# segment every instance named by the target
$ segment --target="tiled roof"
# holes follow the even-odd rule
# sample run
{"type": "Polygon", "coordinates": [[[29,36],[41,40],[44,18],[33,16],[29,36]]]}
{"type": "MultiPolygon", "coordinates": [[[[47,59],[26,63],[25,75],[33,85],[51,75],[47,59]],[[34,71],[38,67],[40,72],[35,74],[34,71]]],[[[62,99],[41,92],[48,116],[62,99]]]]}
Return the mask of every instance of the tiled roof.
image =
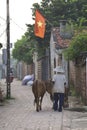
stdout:
{"type": "Polygon", "coordinates": [[[70,40],[68,39],[63,39],[60,35],[60,28],[58,27],[54,27],[53,29],[52,27],[53,39],[55,43],[55,47],[56,49],[60,49],[67,48],[69,46],[70,40]]]}

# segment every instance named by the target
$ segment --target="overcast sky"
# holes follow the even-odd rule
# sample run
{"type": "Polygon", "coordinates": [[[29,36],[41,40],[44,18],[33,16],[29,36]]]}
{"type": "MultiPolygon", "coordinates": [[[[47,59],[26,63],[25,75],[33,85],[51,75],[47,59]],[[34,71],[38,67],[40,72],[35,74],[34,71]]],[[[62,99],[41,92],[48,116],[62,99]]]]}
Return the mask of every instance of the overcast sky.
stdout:
{"type": "MultiPolygon", "coordinates": [[[[11,17],[10,24],[10,42],[12,43],[16,42],[16,40],[21,38],[21,36],[25,33],[26,29],[26,25],[25,25],[26,23],[30,24],[28,23],[32,24],[32,12],[31,8],[33,3],[35,2],[37,3],[38,1],[38,3],[42,1],[40,0],[9,0],[10,12],[10,19],[11,17]]],[[[6,1],[8,0],[0,0],[0,42],[4,43],[5,46],[6,42],[6,14],[7,16],[6,11],[6,1]]]]}

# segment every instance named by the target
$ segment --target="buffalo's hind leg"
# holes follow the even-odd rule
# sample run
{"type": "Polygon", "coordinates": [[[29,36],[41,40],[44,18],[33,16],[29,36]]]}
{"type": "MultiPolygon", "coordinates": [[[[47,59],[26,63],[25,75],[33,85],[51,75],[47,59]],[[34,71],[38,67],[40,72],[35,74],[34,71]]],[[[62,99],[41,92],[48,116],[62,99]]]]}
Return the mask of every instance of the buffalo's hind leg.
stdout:
{"type": "Polygon", "coordinates": [[[42,103],[43,97],[41,97],[40,100],[40,110],[42,110],[42,103]]]}
{"type": "Polygon", "coordinates": [[[37,98],[36,101],[36,111],[39,112],[39,98],[37,98]]]}

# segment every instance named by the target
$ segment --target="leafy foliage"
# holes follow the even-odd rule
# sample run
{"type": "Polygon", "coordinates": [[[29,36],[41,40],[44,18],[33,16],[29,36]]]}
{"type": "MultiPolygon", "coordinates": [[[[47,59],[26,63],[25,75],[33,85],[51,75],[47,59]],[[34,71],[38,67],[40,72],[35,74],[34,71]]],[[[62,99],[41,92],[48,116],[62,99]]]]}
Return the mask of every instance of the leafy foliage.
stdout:
{"type": "MultiPolygon", "coordinates": [[[[53,27],[59,27],[60,25],[60,20],[63,20],[72,21],[73,25],[74,25],[75,29],[81,29],[81,27],[86,27],[87,25],[87,0],[68,0],[66,3],[65,0],[44,0],[39,4],[37,3],[33,4],[32,11],[32,18],[34,21],[35,17],[35,10],[38,9],[45,18],[46,20],[46,30],[44,39],[39,38],[34,35],[34,24],[27,24],[27,30],[23,37],[15,43],[15,47],[13,51],[13,54],[14,58],[19,59],[17,60],[22,60],[29,64],[30,63],[32,62],[32,56],[34,51],[38,51],[39,58],[40,57],[44,55],[47,48],[49,48],[50,39],[51,29],[53,27]]],[[[71,44],[69,48],[68,50],[67,48],[67,54],[65,54],[65,55],[69,54],[69,58],[71,59],[76,58],[73,56],[78,56],[80,49],[79,48],[73,49],[72,44],[71,44]],[[75,52],[75,49],[78,49],[78,53],[75,52]]],[[[76,42],[76,44],[78,43],[79,47],[82,48],[82,47],[83,46],[79,45],[80,43],[77,42],[73,40],[72,42],[74,42],[73,45],[76,42]]],[[[83,45],[83,42],[82,43],[83,45]]]]}
{"type": "Polygon", "coordinates": [[[64,51],[65,58],[70,60],[74,60],[74,59],[79,57],[81,53],[82,52],[87,51],[87,33],[82,33],[78,35],[79,36],[74,37],[70,44],[70,46],[65,50],[64,51]]]}
{"type": "Polygon", "coordinates": [[[18,40],[15,44],[15,48],[14,48],[12,53],[14,58],[20,60],[18,61],[23,61],[27,63],[28,64],[32,63],[33,61],[33,52],[36,50],[35,45],[36,44],[34,40],[30,41],[30,43],[27,41],[26,36],[23,36],[21,40],[18,40]]]}

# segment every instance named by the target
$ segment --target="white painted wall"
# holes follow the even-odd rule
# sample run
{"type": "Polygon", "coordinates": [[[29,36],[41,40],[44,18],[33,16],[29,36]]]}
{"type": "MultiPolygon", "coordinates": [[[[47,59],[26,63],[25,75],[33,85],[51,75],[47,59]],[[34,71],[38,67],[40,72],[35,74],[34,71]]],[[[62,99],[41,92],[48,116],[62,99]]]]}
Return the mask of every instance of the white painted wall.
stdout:
{"type": "Polygon", "coordinates": [[[34,52],[33,57],[33,61],[35,65],[35,80],[38,79],[38,64],[37,60],[38,56],[37,52],[34,52]]]}
{"type": "Polygon", "coordinates": [[[50,45],[50,53],[51,65],[51,77],[53,77],[53,75],[54,73],[53,74],[54,64],[55,53],[54,49],[55,51],[55,49],[53,38],[53,34],[51,30],[51,32],[50,45]]]}

